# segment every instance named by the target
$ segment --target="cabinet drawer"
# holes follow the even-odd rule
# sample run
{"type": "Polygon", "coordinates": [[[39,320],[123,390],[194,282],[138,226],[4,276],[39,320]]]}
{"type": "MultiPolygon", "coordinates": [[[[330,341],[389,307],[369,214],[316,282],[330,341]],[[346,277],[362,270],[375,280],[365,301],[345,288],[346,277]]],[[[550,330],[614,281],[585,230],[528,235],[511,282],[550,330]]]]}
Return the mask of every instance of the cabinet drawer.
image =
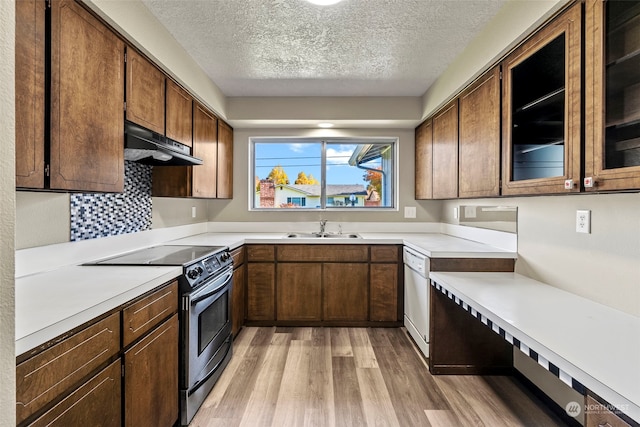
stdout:
{"type": "Polygon", "coordinates": [[[292,261],[296,262],[301,261],[326,262],[368,262],[368,245],[349,245],[345,244],[333,245],[322,244],[314,245],[278,245],[278,261],[292,261]]]}
{"type": "Polygon", "coordinates": [[[16,368],[16,417],[17,423],[21,422],[48,403],[68,390],[110,358],[120,351],[120,313],[115,313],[110,316],[76,334],[20,364],[16,368]]]}
{"type": "Polygon", "coordinates": [[[246,256],[248,261],[275,261],[275,246],[271,245],[250,245],[246,247],[247,252],[246,256]]]}
{"type": "Polygon", "coordinates": [[[176,280],[169,285],[126,307],[123,311],[123,347],[127,346],[177,311],[178,303],[178,285],[176,280]]]}
{"type": "Polygon", "coordinates": [[[629,424],[610,411],[607,407],[601,404],[592,397],[587,395],[585,399],[586,404],[585,417],[585,427],[629,427],[629,424]]]}
{"type": "Polygon", "coordinates": [[[238,267],[244,263],[245,253],[244,246],[242,246],[230,252],[233,260],[233,264],[234,268],[238,267]]]}
{"type": "Polygon", "coordinates": [[[62,427],[73,426],[94,426],[115,427],[120,426],[121,420],[121,360],[118,359],[57,404],[43,415],[28,425],[33,427],[48,426],[58,426],[62,427]]]}
{"type": "Polygon", "coordinates": [[[399,250],[398,246],[382,245],[371,245],[371,262],[387,262],[385,263],[394,262],[398,263],[399,255],[399,250]]]}

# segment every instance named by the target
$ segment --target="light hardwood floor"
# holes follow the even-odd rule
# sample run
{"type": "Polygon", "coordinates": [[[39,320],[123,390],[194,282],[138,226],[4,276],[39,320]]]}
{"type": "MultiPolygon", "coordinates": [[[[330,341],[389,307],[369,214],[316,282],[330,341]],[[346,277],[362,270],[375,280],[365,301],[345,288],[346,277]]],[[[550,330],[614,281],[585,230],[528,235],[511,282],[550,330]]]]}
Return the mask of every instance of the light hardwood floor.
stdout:
{"type": "Polygon", "coordinates": [[[235,341],[233,358],[192,422],[191,427],[231,426],[402,426],[557,426],[565,424],[511,377],[450,376],[431,376],[424,362],[402,328],[302,328],[250,327],[243,329],[235,341]]]}

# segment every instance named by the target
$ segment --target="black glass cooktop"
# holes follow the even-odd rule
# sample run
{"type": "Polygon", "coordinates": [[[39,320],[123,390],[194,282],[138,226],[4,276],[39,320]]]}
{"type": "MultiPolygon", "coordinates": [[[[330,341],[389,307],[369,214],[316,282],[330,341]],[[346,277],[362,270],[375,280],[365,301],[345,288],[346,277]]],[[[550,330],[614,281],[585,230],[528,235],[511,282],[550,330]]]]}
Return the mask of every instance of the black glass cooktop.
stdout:
{"type": "Polygon", "coordinates": [[[163,245],[144,249],[105,259],[94,262],[93,265],[152,265],[181,266],[189,264],[225,249],[223,246],[191,246],[169,245],[163,245]]]}

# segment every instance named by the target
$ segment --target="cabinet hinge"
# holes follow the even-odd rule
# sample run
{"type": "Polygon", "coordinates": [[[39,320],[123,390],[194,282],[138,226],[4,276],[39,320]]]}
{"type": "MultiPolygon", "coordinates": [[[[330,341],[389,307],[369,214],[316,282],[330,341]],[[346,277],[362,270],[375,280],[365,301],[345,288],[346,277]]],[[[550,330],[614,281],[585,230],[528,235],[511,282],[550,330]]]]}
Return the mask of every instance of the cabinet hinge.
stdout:
{"type": "Polygon", "coordinates": [[[50,175],[50,166],[51,165],[47,164],[45,166],[44,172],[46,177],[49,177],[50,175]]]}
{"type": "Polygon", "coordinates": [[[499,73],[499,79],[502,80],[503,78],[503,73],[501,70],[499,73]]]}
{"type": "Polygon", "coordinates": [[[121,377],[124,378],[125,376],[125,366],[123,363],[121,366],[121,377]]]}
{"type": "Polygon", "coordinates": [[[124,111],[128,110],[127,109],[127,104],[125,100],[123,104],[124,104],[124,111]]]}
{"type": "Polygon", "coordinates": [[[46,3],[46,7],[50,9],[52,6],[51,0],[47,0],[46,3]]]}

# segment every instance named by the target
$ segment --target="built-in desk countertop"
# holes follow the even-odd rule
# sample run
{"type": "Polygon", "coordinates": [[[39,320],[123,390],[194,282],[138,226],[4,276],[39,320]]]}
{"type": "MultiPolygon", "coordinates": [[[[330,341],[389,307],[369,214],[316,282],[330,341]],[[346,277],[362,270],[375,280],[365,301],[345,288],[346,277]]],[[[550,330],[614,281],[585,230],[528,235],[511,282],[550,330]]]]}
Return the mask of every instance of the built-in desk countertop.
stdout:
{"type": "Polygon", "coordinates": [[[586,387],[634,420],[640,420],[640,318],[631,315],[515,273],[438,273],[430,275],[432,285],[528,355],[537,360],[539,364],[552,372],[570,386],[584,394],[586,387]]]}

